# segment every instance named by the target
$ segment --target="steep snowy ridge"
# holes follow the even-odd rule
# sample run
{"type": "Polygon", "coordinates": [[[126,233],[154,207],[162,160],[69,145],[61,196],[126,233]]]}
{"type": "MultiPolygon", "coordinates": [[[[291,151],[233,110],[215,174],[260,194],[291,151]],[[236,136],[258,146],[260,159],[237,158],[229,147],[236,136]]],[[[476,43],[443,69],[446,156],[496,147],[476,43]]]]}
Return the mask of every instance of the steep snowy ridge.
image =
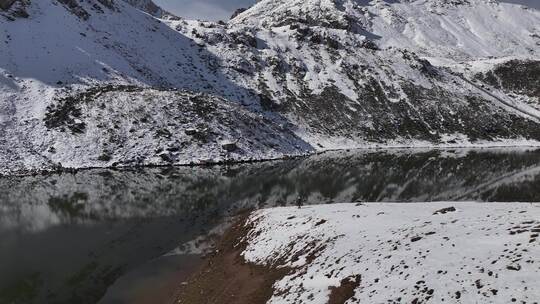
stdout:
{"type": "Polygon", "coordinates": [[[353,29],[365,31],[367,37],[371,38],[383,48],[392,46],[411,50],[428,57],[449,57],[455,60],[494,56],[511,56],[523,55],[539,57],[540,30],[538,26],[540,18],[540,11],[522,6],[489,0],[450,1],[446,0],[427,1],[423,0],[394,1],[376,0],[295,0],[291,1],[279,0],[277,1],[262,1],[233,20],[237,24],[248,24],[253,26],[276,27],[300,21],[304,24],[326,26],[349,30],[353,29]]]}
{"type": "Polygon", "coordinates": [[[87,1],[65,0],[26,1],[27,18],[0,17],[0,150],[0,172],[9,173],[63,167],[86,167],[183,164],[272,158],[305,153],[321,149],[375,146],[523,144],[537,144],[540,139],[540,109],[533,84],[539,77],[535,69],[516,69],[529,89],[518,91],[499,81],[493,83],[478,73],[488,73],[499,64],[529,65],[538,62],[540,12],[520,6],[485,0],[451,1],[269,0],[261,1],[226,24],[183,20],[176,18],[157,19],[163,12],[150,1],[93,0],[87,1]],[[482,72],[476,68],[479,62],[483,62],[482,72]]]}

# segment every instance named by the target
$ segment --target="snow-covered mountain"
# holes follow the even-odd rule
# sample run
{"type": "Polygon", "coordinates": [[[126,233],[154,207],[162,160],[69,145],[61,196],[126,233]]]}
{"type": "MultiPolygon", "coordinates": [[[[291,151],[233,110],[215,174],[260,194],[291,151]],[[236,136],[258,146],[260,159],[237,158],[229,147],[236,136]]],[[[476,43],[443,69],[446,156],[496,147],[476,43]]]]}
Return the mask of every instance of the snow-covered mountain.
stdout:
{"type": "Polygon", "coordinates": [[[518,5],[489,0],[401,0],[397,1],[379,0],[277,0],[275,1],[261,1],[248,11],[235,18],[234,22],[238,24],[242,23],[257,27],[271,28],[300,23],[311,26],[320,26],[360,33],[373,40],[382,48],[392,47],[403,48],[413,51],[422,56],[449,58],[454,61],[496,56],[539,56],[540,28],[538,24],[540,11],[518,5]]]}
{"type": "Polygon", "coordinates": [[[0,13],[0,154],[0,172],[8,173],[63,167],[87,167],[176,164],[272,158],[307,153],[321,149],[387,145],[537,144],[540,139],[540,111],[538,91],[540,45],[540,12],[517,5],[488,0],[387,1],[377,0],[269,0],[261,1],[226,24],[168,18],[162,19],[164,12],[151,1],[91,0],[20,0],[0,13]]]}

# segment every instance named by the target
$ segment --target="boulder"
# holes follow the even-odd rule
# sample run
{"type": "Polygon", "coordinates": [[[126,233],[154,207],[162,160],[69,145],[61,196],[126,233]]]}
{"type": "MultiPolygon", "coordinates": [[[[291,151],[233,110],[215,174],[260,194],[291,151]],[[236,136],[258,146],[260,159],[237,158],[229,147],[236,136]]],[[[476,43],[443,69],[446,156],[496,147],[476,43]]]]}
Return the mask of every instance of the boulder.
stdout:
{"type": "Polygon", "coordinates": [[[236,142],[223,142],[221,145],[224,150],[228,152],[233,152],[237,150],[238,148],[238,146],[236,142]]]}
{"type": "Polygon", "coordinates": [[[197,134],[198,132],[198,130],[194,128],[189,128],[185,130],[185,134],[189,136],[193,136],[197,134]]]}
{"type": "Polygon", "coordinates": [[[0,9],[5,10],[9,9],[13,4],[16,0],[0,0],[0,9]]]}

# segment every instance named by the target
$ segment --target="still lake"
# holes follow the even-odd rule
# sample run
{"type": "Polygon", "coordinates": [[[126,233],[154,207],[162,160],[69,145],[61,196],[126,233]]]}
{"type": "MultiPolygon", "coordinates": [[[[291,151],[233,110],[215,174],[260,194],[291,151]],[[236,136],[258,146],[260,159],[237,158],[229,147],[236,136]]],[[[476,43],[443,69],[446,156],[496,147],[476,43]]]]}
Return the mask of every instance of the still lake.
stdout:
{"type": "Polygon", "coordinates": [[[21,177],[0,177],[0,303],[159,303],[171,298],[177,285],[200,259],[197,250],[185,251],[179,255],[169,254],[191,240],[211,234],[232,216],[243,210],[290,205],[324,204],[338,202],[408,202],[423,201],[540,202],[540,149],[496,149],[474,150],[455,149],[451,150],[423,150],[351,151],[331,152],[304,158],[259,163],[204,167],[81,170],[77,172],[21,177]]]}

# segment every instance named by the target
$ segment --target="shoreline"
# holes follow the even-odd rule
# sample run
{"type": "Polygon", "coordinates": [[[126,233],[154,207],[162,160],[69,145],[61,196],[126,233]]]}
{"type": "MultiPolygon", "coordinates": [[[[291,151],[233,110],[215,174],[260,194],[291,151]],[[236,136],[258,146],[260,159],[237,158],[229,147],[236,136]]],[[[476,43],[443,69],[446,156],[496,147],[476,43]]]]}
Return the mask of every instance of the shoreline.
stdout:
{"type": "Polygon", "coordinates": [[[62,167],[56,169],[24,170],[14,171],[8,174],[0,172],[0,178],[21,177],[70,173],[76,173],[80,171],[85,171],[102,169],[117,170],[133,170],[149,168],[208,168],[220,166],[263,163],[304,158],[333,152],[348,151],[360,151],[358,152],[371,151],[377,152],[384,151],[397,151],[401,150],[406,151],[431,151],[458,150],[462,151],[475,150],[530,150],[536,150],[540,149],[540,142],[535,144],[528,144],[498,145],[494,144],[462,145],[401,145],[371,146],[333,148],[298,154],[284,155],[279,157],[275,157],[255,159],[236,159],[221,161],[210,162],[198,160],[189,163],[179,164],[156,164],[125,166],[94,166],[74,168],[62,167]]]}
{"type": "Polygon", "coordinates": [[[440,202],[419,204],[379,203],[321,205],[305,207],[282,207],[258,210],[241,216],[222,238],[214,253],[207,258],[202,267],[180,286],[174,304],[218,303],[229,304],[261,304],[269,302],[321,303],[342,304],[350,300],[381,302],[392,299],[401,302],[423,303],[432,300],[437,301],[489,303],[524,301],[535,299],[539,292],[533,286],[540,276],[537,261],[540,222],[537,217],[540,211],[540,203],[517,205],[510,203],[498,204],[494,209],[491,205],[472,202],[440,202]]]}
{"type": "Polygon", "coordinates": [[[407,295],[426,301],[440,299],[459,301],[455,294],[470,300],[503,299],[498,295],[519,298],[521,285],[512,283],[507,276],[524,275],[525,296],[533,296],[526,287],[534,277],[540,278],[536,263],[531,263],[537,250],[540,223],[535,216],[540,210],[540,203],[505,203],[440,201],[436,202],[397,203],[371,202],[272,208],[241,211],[232,217],[229,227],[221,234],[213,237],[213,246],[210,252],[196,255],[174,271],[178,275],[166,277],[164,281],[156,281],[156,288],[145,285],[140,289],[130,291],[130,302],[136,304],[162,303],[173,304],[266,304],[271,299],[298,298],[314,293],[316,299],[325,298],[328,304],[343,304],[350,300],[368,300],[368,296],[385,297],[399,297],[398,287],[417,290],[413,282],[395,285],[393,269],[408,265],[399,273],[425,282],[428,293],[411,293],[407,295]],[[523,251],[524,257],[517,256],[507,260],[505,251],[514,247],[523,251]],[[385,293],[378,280],[384,281],[393,290],[385,293]],[[478,241],[487,248],[469,246],[478,241]],[[341,237],[348,240],[335,247],[341,237]],[[470,268],[468,272],[454,263],[470,268]],[[459,276],[461,280],[455,281],[454,276],[459,276]],[[531,260],[526,258],[529,251],[531,260]],[[387,264],[382,269],[380,263],[387,264]]]}
{"type": "Polygon", "coordinates": [[[290,271],[286,268],[278,268],[247,262],[242,255],[248,245],[246,241],[247,237],[256,224],[249,222],[253,212],[245,212],[236,216],[235,220],[216,243],[215,250],[204,257],[198,269],[188,276],[186,281],[180,282],[174,297],[169,304],[198,304],[202,303],[211,304],[265,304],[272,296],[274,292],[273,285],[290,271]]]}

